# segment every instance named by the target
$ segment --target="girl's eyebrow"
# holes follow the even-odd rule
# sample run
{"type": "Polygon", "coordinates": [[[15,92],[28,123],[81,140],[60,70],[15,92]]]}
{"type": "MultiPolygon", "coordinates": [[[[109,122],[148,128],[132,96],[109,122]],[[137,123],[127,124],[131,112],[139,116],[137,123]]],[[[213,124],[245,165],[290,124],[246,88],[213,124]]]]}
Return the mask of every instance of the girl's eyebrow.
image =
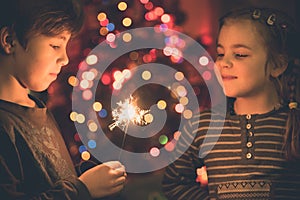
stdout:
{"type": "MultiPolygon", "coordinates": [[[[252,50],[252,48],[244,44],[233,44],[235,45],[231,45],[231,48],[235,49],[238,48],[245,48],[249,50],[252,50]]],[[[224,48],[221,44],[217,44],[217,47],[222,48],[224,48]]]]}

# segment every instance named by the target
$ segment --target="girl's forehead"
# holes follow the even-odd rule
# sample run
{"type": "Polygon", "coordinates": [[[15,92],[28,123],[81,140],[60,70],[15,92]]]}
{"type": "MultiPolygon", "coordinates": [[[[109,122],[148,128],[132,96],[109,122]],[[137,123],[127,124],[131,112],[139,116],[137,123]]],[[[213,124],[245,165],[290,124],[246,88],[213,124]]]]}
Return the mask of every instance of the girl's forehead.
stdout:
{"type": "Polygon", "coordinates": [[[256,37],[261,38],[259,27],[254,23],[250,20],[245,19],[241,19],[235,20],[237,19],[233,19],[225,22],[223,26],[222,26],[220,30],[220,34],[229,33],[230,35],[230,37],[243,37],[241,36],[250,37],[256,37]]]}
{"type": "Polygon", "coordinates": [[[220,32],[218,38],[218,44],[222,43],[222,45],[231,44],[241,44],[246,45],[253,48],[258,48],[258,46],[261,46],[264,42],[262,35],[261,35],[256,26],[251,20],[241,19],[237,20],[233,19],[234,20],[229,20],[225,22],[223,26],[221,27],[220,32]]]}

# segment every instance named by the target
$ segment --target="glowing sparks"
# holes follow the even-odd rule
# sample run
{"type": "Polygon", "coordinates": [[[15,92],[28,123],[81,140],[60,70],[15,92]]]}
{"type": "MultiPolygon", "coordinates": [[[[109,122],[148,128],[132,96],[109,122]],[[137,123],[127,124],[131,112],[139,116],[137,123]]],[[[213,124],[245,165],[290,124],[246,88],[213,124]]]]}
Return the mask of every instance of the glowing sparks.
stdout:
{"type": "Polygon", "coordinates": [[[114,122],[108,126],[111,131],[116,127],[120,127],[119,128],[126,133],[129,123],[131,122],[137,125],[143,126],[149,124],[147,123],[150,123],[145,120],[145,115],[149,113],[151,111],[149,110],[143,110],[136,106],[134,100],[134,99],[131,95],[130,98],[125,99],[124,103],[121,101],[117,103],[118,107],[112,110],[112,115],[114,122]]]}

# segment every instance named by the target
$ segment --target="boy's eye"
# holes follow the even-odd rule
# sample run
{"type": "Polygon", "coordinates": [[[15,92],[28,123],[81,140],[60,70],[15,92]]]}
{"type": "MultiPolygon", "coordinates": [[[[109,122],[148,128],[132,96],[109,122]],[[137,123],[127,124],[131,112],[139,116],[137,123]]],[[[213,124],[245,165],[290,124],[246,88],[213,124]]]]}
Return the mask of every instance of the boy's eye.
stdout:
{"type": "Polygon", "coordinates": [[[54,49],[59,49],[60,47],[56,45],[49,45],[54,49]]]}

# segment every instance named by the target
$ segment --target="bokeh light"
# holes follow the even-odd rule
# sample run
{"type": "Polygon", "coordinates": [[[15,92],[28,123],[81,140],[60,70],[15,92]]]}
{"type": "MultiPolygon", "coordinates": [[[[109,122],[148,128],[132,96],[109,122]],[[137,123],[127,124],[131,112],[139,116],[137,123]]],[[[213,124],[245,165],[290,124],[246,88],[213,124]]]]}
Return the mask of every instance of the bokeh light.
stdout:
{"type": "Polygon", "coordinates": [[[81,153],[81,156],[82,160],[86,160],[85,161],[89,160],[91,156],[89,152],[87,151],[85,151],[81,153]]]}
{"type": "Polygon", "coordinates": [[[104,21],[107,17],[106,13],[102,12],[100,12],[97,17],[98,21],[104,21]]]}
{"type": "Polygon", "coordinates": [[[127,8],[127,3],[125,2],[119,2],[118,5],[118,9],[121,11],[125,11],[127,8]]]}
{"type": "Polygon", "coordinates": [[[152,147],[150,150],[150,155],[154,157],[158,157],[160,153],[160,150],[156,147],[152,147]]]}
{"type": "Polygon", "coordinates": [[[166,101],[162,100],[160,100],[157,102],[157,106],[160,110],[164,110],[165,109],[167,105],[166,101]]]}
{"type": "Polygon", "coordinates": [[[145,70],[144,72],[143,70],[142,77],[144,80],[150,80],[151,78],[151,72],[147,70],[145,70]]]}
{"type": "Polygon", "coordinates": [[[93,65],[97,63],[98,61],[98,59],[96,55],[89,55],[86,59],[86,63],[89,65],[93,65]]]}
{"type": "Polygon", "coordinates": [[[165,145],[168,141],[168,137],[165,135],[161,135],[159,138],[159,140],[160,144],[165,145]]]}
{"type": "Polygon", "coordinates": [[[131,26],[132,22],[131,18],[127,17],[123,19],[122,22],[123,26],[127,27],[131,26]]]}

